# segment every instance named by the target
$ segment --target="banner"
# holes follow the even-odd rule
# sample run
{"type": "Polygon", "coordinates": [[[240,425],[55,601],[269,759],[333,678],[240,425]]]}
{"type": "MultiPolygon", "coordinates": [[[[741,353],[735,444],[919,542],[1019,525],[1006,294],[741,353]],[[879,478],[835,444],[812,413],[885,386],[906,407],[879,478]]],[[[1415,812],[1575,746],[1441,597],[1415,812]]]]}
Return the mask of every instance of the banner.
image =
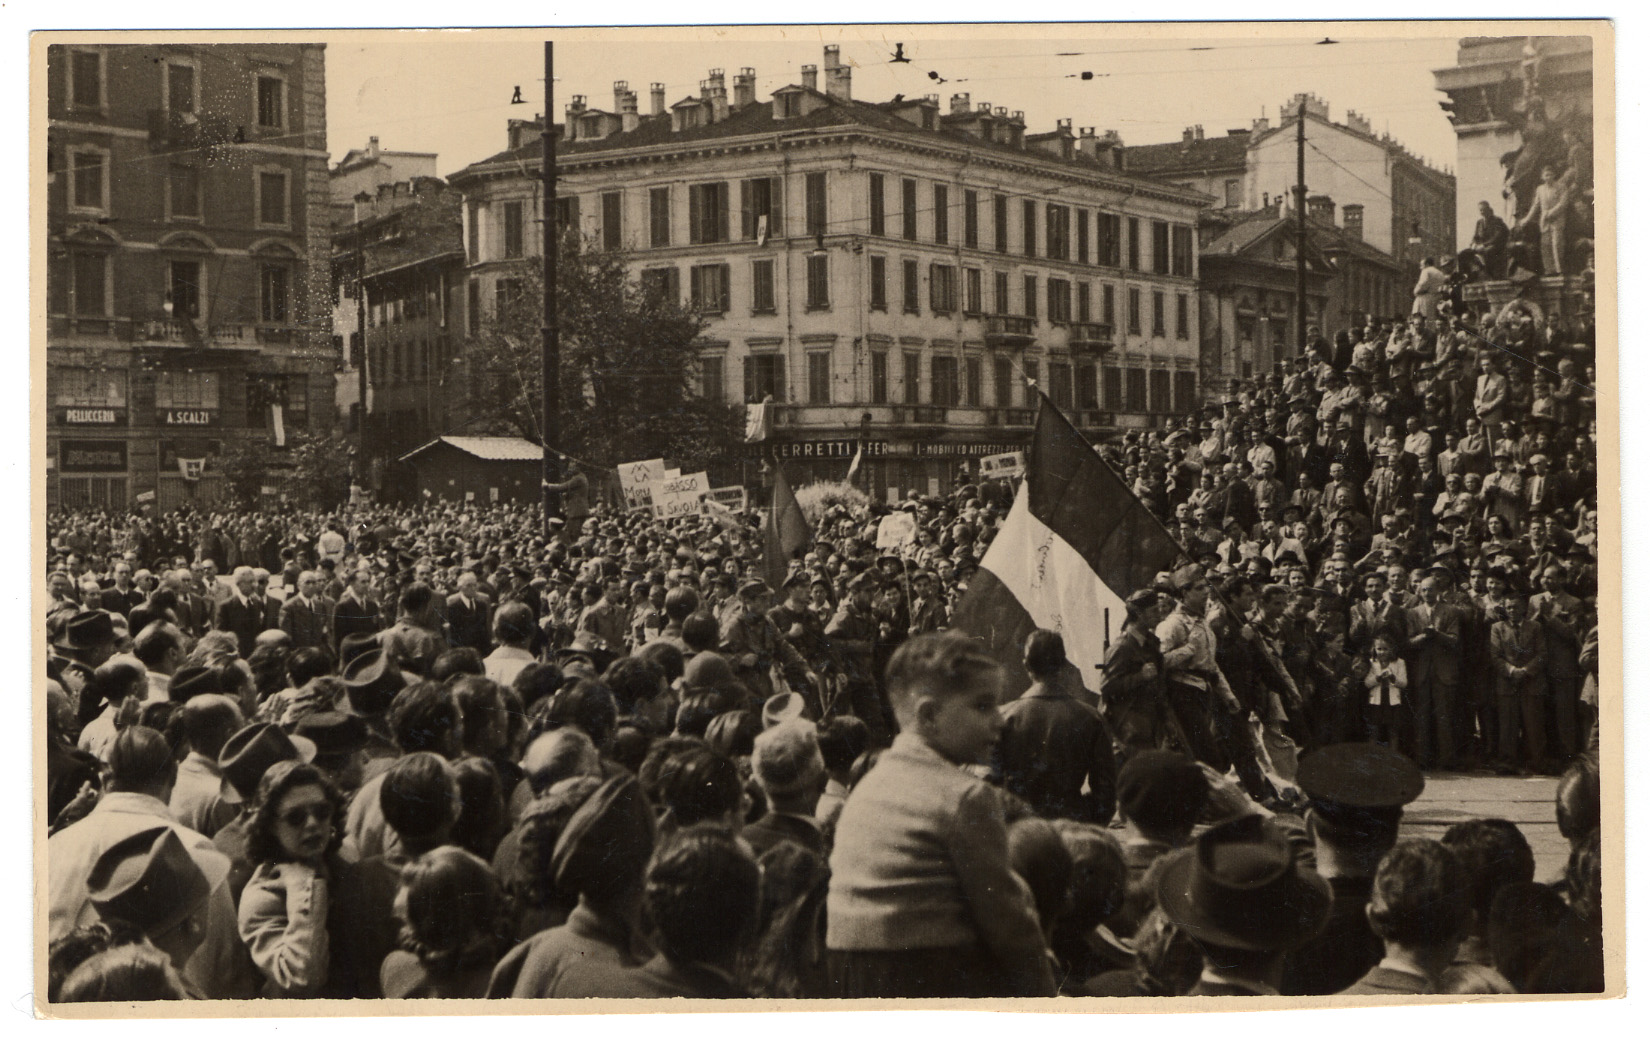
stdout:
{"type": "Polygon", "coordinates": [[[655,519],[664,519],[701,512],[703,499],[709,490],[708,474],[701,472],[652,482],[648,487],[649,498],[655,519]]]}
{"type": "Polygon", "coordinates": [[[649,489],[650,484],[664,479],[667,472],[663,458],[622,463],[616,468],[627,509],[633,510],[648,508],[651,504],[649,489]]]}
{"type": "Polygon", "coordinates": [[[730,510],[741,511],[747,509],[747,490],[742,486],[730,486],[732,487],[714,488],[707,492],[707,500],[715,502],[730,510]]]}
{"type": "Polygon", "coordinates": [[[180,456],[177,460],[180,476],[186,481],[194,482],[200,480],[204,472],[205,458],[187,458],[180,456]]]}
{"type": "Polygon", "coordinates": [[[1001,479],[1025,475],[1025,453],[1021,451],[1015,451],[980,458],[980,479],[1001,479]]]}
{"type": "Polygon", "coordinates": [[[279,402],[271,404],[273,435],[273,442],[278,447],[286,447],[286,432],[284,424],[284,408],[279,402]]]}
{"type": "Polygon", "coordinates": [[[877,549],[896,549],[914,542],[916,537],[916,520],[912,513],[899,510],[883,518],[878,527],[876,545],[877,549]]]}
{"type": "Polygon", "coordinates": [[[771,439],[773,432],[774,405],[771,398],[759,404],[746,405],[745,443],[761,443],[771,439]]]}

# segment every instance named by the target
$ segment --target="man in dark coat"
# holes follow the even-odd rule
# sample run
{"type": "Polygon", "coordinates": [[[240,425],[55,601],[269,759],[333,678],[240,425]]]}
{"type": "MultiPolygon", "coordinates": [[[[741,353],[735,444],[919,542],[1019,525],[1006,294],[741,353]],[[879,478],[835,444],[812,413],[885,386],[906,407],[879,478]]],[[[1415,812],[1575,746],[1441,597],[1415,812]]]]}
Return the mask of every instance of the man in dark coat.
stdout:
{"type": "Polygon", "coordinates": [[[1034,682],[1019,698],[998,708],[1004,722],[997,746],[995,763],[1005,788],[1029,804],[1040,816],[1108,824],[1116,808],[1116,766],[1111,737],[1097,710],[1073,696],[1072,685],[1080,682],[1067,659],[1061,634],[1039,628],[1028,636],[1024,649],[1024,666],[1034,682]]]}
{"type": "Polygon", "coordinates": [[[363,570],[351,576],[348,584],[335,605],[332,617],[332,632],[335,653],[346,638],[354,634],[373,635],[383,627],[380,607],[370,594],[370,574],[363,570]]]}
{"type": "Polygon", "coordinates": [[[297,594],[284,601],[280,614],[280,628],[290,636],[293,650],[327,645],[330,641],[327,630],[330,618],[318,599],[319,575],[314,571],[305,571],[299,576],[297,594]]]}
{"type": "Polygon", "coordinates": [[[251,655],[258,634],[265,630],[266,614],[262,596],[258,595],[256,574],[251,567],[240,567],[234,573],[234,582],[231,594],[216,606],[212,628],[235,635],[241,657],[245,658],[251,655]]]}
{"type": "Polygon", "coordinates": [[[472,647],[483,656],[491,652],[490,630],[492,603],[477,589],[478,579],[474,571],[466,571],[459,576],[456,592],[446,598],[446,614],[448,625],[448,641],[452,647],[472,647]]]}

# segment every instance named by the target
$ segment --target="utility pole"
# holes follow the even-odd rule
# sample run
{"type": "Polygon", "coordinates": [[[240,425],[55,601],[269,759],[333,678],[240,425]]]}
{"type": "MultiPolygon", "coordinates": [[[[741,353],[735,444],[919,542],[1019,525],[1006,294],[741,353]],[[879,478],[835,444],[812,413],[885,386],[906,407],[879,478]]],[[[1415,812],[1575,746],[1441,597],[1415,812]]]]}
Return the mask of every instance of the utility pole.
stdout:
{"type": "Polygon", "coordinates": [[[559,439],[559,328],[557,298],[557,264],[559,245],[556,198],[556,146],[553,123],[554,99],[554,73],[553,42],[546,40],[544,52],[545,106],[542,131],[542,179],[543,183],[542,256],[544,289],[542,329],[542,523],[547,538],[549,534],[549,521],[558,506],[559,494],[550,486],[560,481],[560,470],[553,446],[559,439]]]}
{"type": "Polygon", "coordinates": [[[1299,101],[1297,117],[1297,181],[1294,189],[1296,208],[1296,296],[1297,352],[1304,355],[1306,349],[1306,334],[1307,312],[1306,285],[1307,242],[1306,211],[1305,156],[1306,137],[1305,132],[1306,100],[1303,95],[1299,101]]]}
{"type": "Polygon", "coordinates": [[[355,221],[356,303],[357,331],[359,338],[359,348],[356,359],[358,380],[358,444],[357,473],[363,492],[368,489],[372,471],[368,435],[368,397],[369,385],[368,358],[364,238],[361,220],[355,221]]]}

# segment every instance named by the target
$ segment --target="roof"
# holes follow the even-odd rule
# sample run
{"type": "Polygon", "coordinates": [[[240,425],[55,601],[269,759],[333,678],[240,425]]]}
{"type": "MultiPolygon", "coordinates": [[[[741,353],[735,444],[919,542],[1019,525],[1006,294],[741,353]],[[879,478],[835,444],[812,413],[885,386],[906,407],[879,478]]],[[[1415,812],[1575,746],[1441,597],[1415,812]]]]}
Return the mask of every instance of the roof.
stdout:
{"type": "MultiPolygon", "coordinates": [[[[1295,228],[1295,218],[1292,213],[1281,213],[1275,208],[1255,211],[1234,223],[1200,249],[1200,256],[1206,259],[1242,254],[1276,232],[1285,231],[1292,235],[1295,228]]],[[[1343,253],[1354,255],[1361,259],[1397,269],[1397,261],[1380,249],[1348,233],[1342,228],[1308,216],[1307,222],[1312,248],[1320,254],[1343,253]]]]}
{"type": "Polygon", "coordinates": [[[1246,131],[1238,134],[1159,144],[1125,147],[1125,170],[1133,174],[1156,176],[1172,173],[1183,173],[1229,167],[1243,168],[1246,162],[1246,154],[1251,135],[1246,131]]]}
{"type": "Polygon", "coordinates": [[[541,446],[520,437],[475,436],[442,436],[404,454],[396,461],[407,461],[443,443],[484,461],[541,461],[544,453],[541,446]]]}
{"type": "MultiPolygon", "coordinates": [[[[937,129],[927,130],[887,110],[890,104],[834,99],[823,93],[792,85],[776,92],[811,94],[823,104],[801,116],[775,119],[773,102],[755,102],[730,112],[724,120],[674,131],[671,116],[642,116],[637,129],[610,134],[600,139],[568,141],[563,128],[555,145],[559,161],[608,152],[671,145],[684,145],[708,140],[809,130],[861,127],[912,135],[954,145],[963,145],[1021,159],[1095,172],[1114,180],[1151,183],[1128,169],[1120,171],[1087,159],[1063,160],[1038,148],[1018,147],[981,138],[964,130],[948,128],[942,116],[937,129]]],[[[542,138],[536,132],[523,140],[519,148],[499,152],[450,175],[449,182],[457,184],[491,166],[537,163],[542,155],[542,138]]],[[[1182,195],[1190,190],[1156,183],[1154,189],[1182,195]]]]}

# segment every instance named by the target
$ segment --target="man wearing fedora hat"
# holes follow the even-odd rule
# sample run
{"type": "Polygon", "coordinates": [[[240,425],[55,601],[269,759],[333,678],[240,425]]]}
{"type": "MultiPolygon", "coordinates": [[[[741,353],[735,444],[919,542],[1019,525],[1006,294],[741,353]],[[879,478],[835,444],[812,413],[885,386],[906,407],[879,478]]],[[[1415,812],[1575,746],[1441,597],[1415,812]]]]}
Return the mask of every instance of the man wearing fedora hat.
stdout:
{"type": "Polygon", "coordinates": [[[54,941],[94,919],[97,912],[88,882],[103,852],[137,833],[162,827],[173,830],[210,886],[204,935],[198,949],[190,957],[183,976],[207,998],[239,998],[253,995],[258,981],[236,927],[234,903],[228,886],[230,863],[204,836],[175,822],[166,806],[177,774],[171,750],[161,733],[136,724],[120,732],[109,752],[107,789],[89,815],[48,838],[46,857],[48,877],[48,934],[54,941]]]}
{"type": "Polygon", "coordinates": [[[1208,829],[1192,846],[1169,854],[1158,868],[1155,887],[1158,904],[1166,916],[1198,946],[1205,965],[1189,996],[1236,996],[1279,995],[1285,955],[1314,938],[1328,918],[1331,902],[1330,886],[1301,862],[1284,832],[1264,816],[1246,815],[1208,829]]]}
{"type": "Polygon", "coordinates": [[[53,645],[55,660],[49,662],[48,673],[57,679],[76,706],[77,721],[83,726],[95,716],[102,705],[81,703],[80,693],[95,671],[112,656],[116,645],[115,631],[110,614],[100,610],[85,610],[68,617],[53,645]]]}
{"type": "Polygon", "coordinates": [[[171,827],[157,826],[133,834],[107,848],[93,866],[87,880],[89,898],[100,919],[109,924],[126,924],[139,930],[147,940],[170,958],[174,968],[182,974],[205,937],[211,884],[171,827]]]}

